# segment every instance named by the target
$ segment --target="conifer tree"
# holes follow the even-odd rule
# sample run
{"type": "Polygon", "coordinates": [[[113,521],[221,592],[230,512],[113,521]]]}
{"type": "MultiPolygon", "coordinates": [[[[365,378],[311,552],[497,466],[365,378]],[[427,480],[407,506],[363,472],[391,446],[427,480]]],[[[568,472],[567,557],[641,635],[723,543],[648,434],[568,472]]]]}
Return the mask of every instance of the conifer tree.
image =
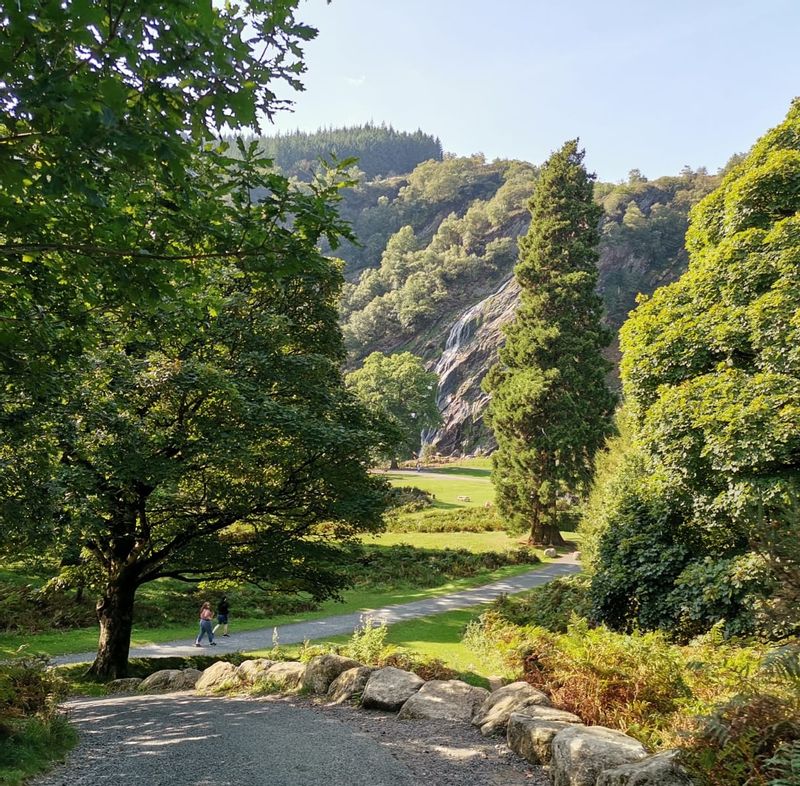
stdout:
{"type": "Polygon", "coordinates": [[[492,466],[500,515],[518,530],[530,529],[531,543],[562,544],[559,529],[569,515],[569,509],[590,477],[592,457],[610,431],[614,397],[604,382],[609,365],[600,352],[609,340],[609,333],[601,324],[602,303],[596,292],[599,233],[598,224],[602,210],[593,202],[593,178],[583,167],[584,152],[573,139],[552,155],[545,165],[530,205],[532,220],[528,234],[520,241],[520,252],[515,274],[521,288],[521,301],[514,320],[506,327],[506,341],[497,364],[488,373],[484,388],[493,396],[487,413],[498,444],[492,466]]]}

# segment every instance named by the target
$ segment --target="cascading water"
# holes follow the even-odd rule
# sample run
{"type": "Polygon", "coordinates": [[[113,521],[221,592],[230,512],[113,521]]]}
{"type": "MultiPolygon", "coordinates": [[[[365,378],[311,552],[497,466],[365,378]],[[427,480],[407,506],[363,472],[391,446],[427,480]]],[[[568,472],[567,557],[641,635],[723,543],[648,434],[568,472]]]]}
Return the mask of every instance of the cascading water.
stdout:
{"type": "MultiPolygon", "coordinates": [[[[436,401],[439,412],[444,412],[457,391],[451,380],[458,370],[464,354],[464,347],[473,338],[491,304],[514,282],[513,276],[503,283],[497,291],[467,309],[455,322],[449,332],[444,351],[433,369],[438,377],[437,397],[436,401]]],[[[421,443],[423,450],[426,445],[435,443],[439,434],[438,429],[424,429],[421,434],[421,443]]]]}

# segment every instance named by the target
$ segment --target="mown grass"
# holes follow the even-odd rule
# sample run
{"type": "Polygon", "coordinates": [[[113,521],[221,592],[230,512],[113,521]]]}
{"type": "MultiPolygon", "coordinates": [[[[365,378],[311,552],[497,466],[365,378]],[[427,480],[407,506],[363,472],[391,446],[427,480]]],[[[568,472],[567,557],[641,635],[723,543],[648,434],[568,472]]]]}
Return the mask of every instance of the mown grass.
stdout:
{"type": "Polygon", "coordinates": [[[363,538],[364,544],[387,546],[392,546],[400,544],[409,544],[417,548],[432,549],[459,548],[475,553],[494,551],[503,551],[524,546],[524,539],[509,535],[504,531],[472,532],[457,531],[453,532],[388,532],[363,538]]]}
{"type": "Polygon", "coordinates": [[[407,474],[387,474],[387,478],[393,486],[413,486],[428,492],[435,496],[433,504],[435,508],[444,510],[467,507],[483,506],[488,502],[494,504],[494,489],[490,479],[481,477],[473,478],[460,478],[456,479],[445,477],[439,478],[417,473],[413,475],[407,474]],[[469,501],[459,500],[458,496],[469,497],[469,501]]]}
{"type": "Polygon", "coordinates": [[[444,466],[431,466],[424,471],[434,472],[438,474],[459,476],[462,477],[467,476],[476,478],[489,479],[491,475],[491,469],[467,466],[450,465],[444,466]]]}
{"type": "MultiPolygon", "coordinates": [[[[531,565],[511,565],[496,570],[483,572],[469,577],[453,580],[434,587],[424,588],[406,586],[378,591],[348,591],[343,594],[343,602],[327,601],[314,611],[262,618],[238,619],[233,613],[231,632],[268,628],[298,622],[309,621],[329,616],[399,604],[450,593],[520,574],[536,568],[531,565]]],[[[0,655],[7,657],[15,655],[21,646],[27,653],[40,653],[52,656],[94,651],[97,644],[98,629],[94,627],[34,634],[0,634],[0,655]]],[[[184,625],[168,625],[157,628],[134,627],[131,646],[136,647],[182,639],[189,641],[196,635],[196,628],[194,622],[184,625]]]]}

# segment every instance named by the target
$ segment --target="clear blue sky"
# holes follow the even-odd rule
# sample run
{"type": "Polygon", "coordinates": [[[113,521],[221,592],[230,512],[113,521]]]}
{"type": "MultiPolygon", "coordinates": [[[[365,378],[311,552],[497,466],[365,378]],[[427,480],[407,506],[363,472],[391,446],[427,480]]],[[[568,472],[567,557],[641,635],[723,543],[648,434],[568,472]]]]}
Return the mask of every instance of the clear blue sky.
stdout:
{"type": "Polygon", "coordinates": [[[406,131],[420,128],[441,137],[445,150],[460,154],[483,152],[489,158],[518,158],[540,163],[567,138],[579,136],[587,150],[587,164],[604,180],[621,180],[634,166],[650,177],[676,173],[685,164],[717,170],[733,153],[746,151],[759,135],[782,120],[793,97],[800,94],[800,0],[672,0],[668,2],[613,0],[340,0],[308,0],[301,4],[300,18],[319,29],[319,37],[307,46],[306,92],[296,95],[295,112],[281,115],[269,132],[384,121],[406,131]]]}

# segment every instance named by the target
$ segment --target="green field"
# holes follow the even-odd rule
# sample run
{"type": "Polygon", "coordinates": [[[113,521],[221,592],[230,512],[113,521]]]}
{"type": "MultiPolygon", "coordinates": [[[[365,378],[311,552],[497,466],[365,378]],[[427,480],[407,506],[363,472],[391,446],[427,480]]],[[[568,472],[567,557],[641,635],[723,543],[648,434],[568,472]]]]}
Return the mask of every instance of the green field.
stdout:
{"type": "Polygon", "coordinates": [[[391,546],[401,544],[408,544],[418,548],[435,549],[466,549],[475,553],[494,551],[500,552],[519,547],[524,545],[524,538],[509,536],[505,531],[488,531],[486,532],[391,532],[363,538],[363,543],[385,546],[391,546]]]}
{"type": "Polygon", "coordinates": [[[434,495],[434,507],[441,509],[450,509],[464,507],[484,506],[486,502],[494,503],[494,489],[489,477],[452,478],[444,477],[440,478],[432,477],[423,473],[407,474],[387,474],[387,478],[393,486],[413,486],[434,495]],[[469,501],[459,500],[459,496],[469,497],[469,501]]]}
{"type": "Polygon", "coordinates": [[[441,474],[450,475],[471,476],[483,478],[489,478],[491,474],[492,461],[490,457],[475,457],[462,459],[444,464],[435,464],[425,467],[426,471],[436,472],[441,474]]]}

